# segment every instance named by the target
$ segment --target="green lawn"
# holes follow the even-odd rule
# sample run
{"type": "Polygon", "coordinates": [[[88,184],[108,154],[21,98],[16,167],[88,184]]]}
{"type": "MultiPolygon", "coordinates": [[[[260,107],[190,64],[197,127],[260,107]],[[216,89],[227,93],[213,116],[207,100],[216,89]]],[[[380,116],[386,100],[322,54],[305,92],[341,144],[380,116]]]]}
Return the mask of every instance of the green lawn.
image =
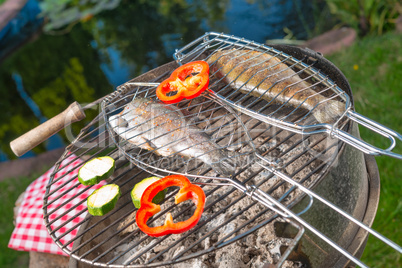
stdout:
{"type": "MultiPolygon", "coordinates": [[[[402,134],[402,116],[401,112],[402,104],[402,35],[390,33],[380,37],[368,37],[343,51],[327,57],[332,61],[343,71],[350,83],[353,91],[357,111],[362,114],[392,128],[402,134]]],[[[377,162],[379,167],[381,179],[381,195],[379,207],[373,228],[401,245],[402,241],[401,223],[402,205],[401,195],[402,185],[402,162],[388,157],[377,157],[377,162]]],[[[10,179],[0,182],[0,198],[1,224],[0,267],[28,267],[28,253],[16,251],[6,248],[13,228],[13,210],[14,204],[19,195],[38,175],[36,174],[29,178],[10,179]]],[[[365,251],[362,260],[371,267],[401,267],[401,259],[398,253],[375,238],[370,237],[365,251]]],[[[373,135],[365,129],[361,129],[362,135],[369,142],[385,147],[387,143],[377,136],[373,135]]],[[[402,146],[398,146],[397,151],[401,153],[402,146]]]]}
{"type": "MultiPolygon", "coordinates": [[[[401,133],[402,133],[402,52],[402,34],[389,33],[379,37],[368,37],[358,42],[351,47],[328,57],[334,64],[340,68],[347,78],[353,91],[355,102],[356,111],[401,133]]],[[[402,201],[401,197],[402,187],[402,162],[391,157],[376,157],[380,173],[381,183],[381,190],[379,207],[373,227],[376,230],[400,245],[402,244],[402,201]]],[[[372,267],[402,267],[402,260],[400,254],[374,237],[370,237],[362,259],[366,263],[372,267]]],[[[382,148],[387,148],[388,140],[375,135],[365,128],[360,128],[362,137],[367,141],[377,145],[382,148]]],[[[402,153],[402,145],[396,147],[397,152],[402,153]]]]}
{"type": "Polygon", "coordinates": [[[2,200],[0,203],[0,210],[2,215],[0,218],[0,224],[3,228],[0,228],[0,267],[28,267],[29,259],[29,254],[25,252],[16,251],[8,248],[8,243],[12,232],[14,228],[13,221],[14,214],[13,209],[16,201],[18,197],[26,188],[37,176],[31,178],[22,178],[14,179],[14,178],[5,180],[0,182],[0,200],[2,200]]]}

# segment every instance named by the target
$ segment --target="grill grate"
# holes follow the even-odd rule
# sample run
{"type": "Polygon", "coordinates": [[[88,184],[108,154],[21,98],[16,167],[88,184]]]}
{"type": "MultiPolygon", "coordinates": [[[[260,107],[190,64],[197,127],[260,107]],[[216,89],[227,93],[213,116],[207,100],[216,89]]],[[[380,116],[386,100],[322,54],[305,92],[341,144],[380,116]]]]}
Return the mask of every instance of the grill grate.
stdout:
{"type": "MultiPolygon", "coordinates": [[[[119,152],[111,138],[102,119],[98,117],[82,131],[77,139],[67,148],[66,153],[73,153],[79,157],[91,155],[89,159],[106,154],[118,159],[115,175],[110,182],[118,184],[122,187],[122,197],[114,211],[100,219],[90,216],[70,229],[63,232],[61,227],[74,218],[66,219],[59,227],[53,227],[54,221],[49,220],[55,212],[66,208],[61,207],[51,210],[47,210],[53,200],[62,197],[67,192],[60,192],[52,186],[61,178],[57,174],[64,170],[59,161],[49,183],[44,202],[44,213],[47,226],[52,237],[65,252],[75,258],[87,263],[98,265],[124,265],[139,266],[143,265],[154,266],[178,262],[213,252],[231,244],[261,229],[265,230],[274,221],[283,221],[272,211],[251,200],[231,187],[204,185],[203,188],[206,193],[208,202],[204,214],[210,216],[202,218],[198,226],[188,233],[180,235],[174,243],[170,237],[162,238],[151,238],[141,233],[136,227],[133,216],[136,210],[131,202],[129,193],[136,181],[151,175],[134,167],[119,152]],[[80,232],[75,239],[61,243],[62,238],[68,233],[79,228],[80,232]],[[217,225],[200,237],[195,235],[206,226],[213,224],[217,225]],[[235,208],[237,212],[224,217],[224,222],[214,223],[220,215],[224,215],[235,208]],[[236,227],[223,237],[215,237],[234,223],[236,227]],[[169,250],[170,247],[182,247],[186,244],[186,249],[173,255],[169,250]],[[149,246],[134,254],[129,251],[145,244],[149,246]],[[247,219],[243,218],[252,210],[258,210],[256,214],[247,219]],[[163,248],[155,254],[154,248],[163,248]],[[245,207],[239,206],[247,200],[245,207]],[[127,244],[131,246],[123,250],[127,244]],[[74,242],[74,249],[70,248],[74,242]],[[205,243],[210,245],[205,248],[205,243]]],[[[243,120],[252,134],[254,141],[259,141],[262,155],[280,157],[283,161],[283,171],[290,170],[289,175],[299,177],[301,182],[308,186],[318,183],[328,168],[328,160],[321,157],[334,158],[333,150],[339,150],[339,144],[335,143],[324,150],[318,151],[327,140],[323,134],[319,139],[305,139],[298,134],[290,133],[251,118],[243,116],[243,120]],[[310,159],[306,162],[305,155],[310,155],[310,159]]],[[[302,198],[301,192],[257,165],[250,168],[245,166],[237,172],[236,177],[241,177],[243,183],[254,184],[287,205],[292,206],[302,198]]],[[[167,197],[161,214],[156,217],[155,221],[161,220],[167,211],[171,211],[179,220],[191,211],[191,207],[179,208],[171,203],[175,192],[170,192],[167,197]]],[[[292,244],[299,238],[302,228],[298,227],[299,231],[292,244]]],[[[275,257],[277,262],[285,260],[275,257]]],[[[65,217],[68,213],[64,213],[59,218],[65,217]]],[[[85,191],[91,191],[89,186],[85,191]]]]}

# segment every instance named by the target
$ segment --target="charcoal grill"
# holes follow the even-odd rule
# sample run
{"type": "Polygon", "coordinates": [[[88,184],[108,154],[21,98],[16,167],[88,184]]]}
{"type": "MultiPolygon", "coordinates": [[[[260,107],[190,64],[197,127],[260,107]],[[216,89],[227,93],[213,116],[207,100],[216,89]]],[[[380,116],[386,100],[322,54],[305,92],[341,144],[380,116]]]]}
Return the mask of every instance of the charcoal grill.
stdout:
{"type": "MultiPolygon", "coordinates": [[[[245,115],[240,115],[252,136],[253,142],[258,143],[260,155],[282,160],[281,165],[270,169],[257,165],[240,167],[236,174],[236,178],[241,178],[241,184],[250,185],[250,192],[240,193],[227,186],[208,185],[208,180],[203,186],[209,201],[205,210],[205,216],[196,227],[188,233],[156,239],[142,234],[136,227],[134,217],[135,209],[130,200],[129,193],[136,182],[153,174],[135,167],[116,141],[112,131],[108,131],[103,117],[99,116],[92,121],[66,149],[65,153],[58,162],[49,182],[44,200],[44,216],[46,225],[52,238],[72,259],[79,260],[78,266],[89,264],[114,267],[127,266],[137,267],[179,263],[204,255],[203,261],[207,263],[210,256],[214,257],[220,249],[237,246],[257,233],[272,230],[272,226],[291,225],[296,231],[285,239],[277,239],[287,250],[283,252],[278,252],[262,261],[282,264],[290,256],[303,234],[304,228],[285,214],[263,207],[260,203],[245,197],[254,195],[254,185],[285,206],[304,212],[307,208],[311,208],[306,214],[315,212],[310,202],[300,201],[306,196],[305,192],[285,179],[292,178],[307,189],[327,185],[338,185],[337,192],[344,192],[342,196],[333,192],[330,200],[355,218],[370,226],[373,219],[365,215],[368,195],[368,190],[367,175],[363,154],[350,148],[346,149],[343,142],[331,139],[324,133],[308,137],[282,129],[245,115]],[[53,186],[61,177],[55,175],[63,170],[62,162],[69,153],[73,153],[80,157],[90,155],[90,159],[100,155],[109,155],[117,159],[117,171],[110,181],[119,184],[123,190],[123,198],[119,201],[115,210],[103,217],[88,216],[68,230],[61,228],[74,219],[63,214],[61,226],[55,226],[55,220],[50,220],[52,214],[61,208],[49,210],[49,201],[60,198],[66,192],[61,192],[53,186]],[[345,155],[357,160],[350,168],[353,172],[345,174],[329,175],[335,170],[344,169],[348,164],[345,155]],[[62,239],[65,235],[79,228],[79,234],[69,242],[62,239]],[[339,181],[350,181],[350,184],[339,185],[339,181]],[[246,205],[239,206],[243,200],[248,200],[246,205]],[[250,211],[256,212],[248,218],[250,211]],[[346,204],[337,202],[346,200],[346,204]]],[[[317,54],[307,51],[293,48],[281,47],[283,51],[293,55],[301,61],[322,70],[351,96],[350,88],[343,76],[337,69],[317,54]]],[[[168,76],[178,63],[172,62],[147,73],[122,86],[108,97],[123,99],[144,86],[135,82],[159,82],[168,76]]],[[[191,206],[178,207],[171,204],[175,191],[168,194],[163,206],[163,212],[153,220],[157,223],[170,210],[179,220],[191,211],[191,206]]],[[[345,219],[337,221],[336,227],[319,229],[324,233],[332,229],[331,237],[346,233],[351,237],[358,232],[363,232],[356,225],[345,219]]],[[[358,135],[353,122],[346,121],[339,127],[344,131],[358,135]]],[[[337,243],[347,250],[352,242],[344,239],[337,243]]],[[[324,264],[312,257],[309,263],[317,267],[324,264]]],[[[340,261],[339,254],[331,252],[332,261],[340,261]]],[[[249,254],[251,258],[250,262],[260,257],[255,254],[249,254]]],[[[315,224],[314,219],[304,215],[310,223],[315,224]]],[[[352,250],[355,255],[362,245],[352,250]]],[[[335,213],[335,217],[344,218],[335,213]]]]}

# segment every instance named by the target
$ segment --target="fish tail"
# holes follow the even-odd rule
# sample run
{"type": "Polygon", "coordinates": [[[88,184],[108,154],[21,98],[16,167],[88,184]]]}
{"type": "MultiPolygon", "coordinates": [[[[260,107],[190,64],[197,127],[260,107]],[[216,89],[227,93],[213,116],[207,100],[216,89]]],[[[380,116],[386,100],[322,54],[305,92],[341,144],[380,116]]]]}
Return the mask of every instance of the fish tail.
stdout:
{"type": "Polygon", "coordinates": [[[236,172],[235,165],[235,164],[232,158],[222,158],[224,159],[220,159],[219,162],[210,163],[210,166],[219,174],[225,176],[234,176],[235,172],[236,172]]]}
{"type": "Polygon", "coordinates": [[[222,176],[229,177],[233,176],[235,174],[236,170],[236,164],[234,160],[235,158],[230,156],[229,154],[230,152],[226,150],[222,149],[218,149],[213,152],[206,154],[202,157],[200,157],[201,160],[212,168],[218,174],[222,176]]]}
{"type": "Polygon", "coordinates": [[[313,115],[319,123],[335,123],[335,122],[342,114],[345,110],[345,104],[339,101],[333,100],[329,100],[331,101],[324,102],[315,108],[312,112],[313,115]]]}

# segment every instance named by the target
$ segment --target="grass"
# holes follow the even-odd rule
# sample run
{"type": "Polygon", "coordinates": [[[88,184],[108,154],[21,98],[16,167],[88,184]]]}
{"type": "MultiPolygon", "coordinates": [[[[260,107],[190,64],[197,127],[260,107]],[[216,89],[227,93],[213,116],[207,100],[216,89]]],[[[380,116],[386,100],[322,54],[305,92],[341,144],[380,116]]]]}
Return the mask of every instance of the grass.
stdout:
{"type": "MultiPolygon", "coordinates": [[[[397,131],[402,134],[402,116],[401,112],[402,102],[402,56],[401,52],[402,34],[389,33],[380,37],[367,37],[349,48],[328,57],[334,64],[340,68],[350,82],[354,95],[356,111],[397,131]]],[[[377,163],[379,167],[381,179],[381,194],[379,207],[373,228],[379,232],[397,243],[402,244],[401,220],[402,210],[402,202],[401,198],[402,182],[400,178],[402,174],[402,161],[386,157],[376,157],[377,163]]],[[[0,231],[0,267],[28,267],[28,253],[10,250],[7,245],[13,229],[13,207],[17,198],[39,174],[35,174],[28,178],[8,179],[0,182],[0,199],[0,210],[3,214],[0,220],[2,227],[0,231]]],[[[361,261],[372,267],[402,267],[400,254],[377,239],[370,237],[361,261]]],[[[387,143],[381,138],[376,135],[372,135],[368,130],[361,128],[361,135],[369,142],[385,147],[387,143]]],[[[396,150],[401,153],[401,145],[396,150]]]]}
{"type": "MultiPolygon", "coordinates": [[[[354,96],[356,111],[402,134],[402,56],[400,52],[402,48],[402,34],[388,33],[379,37],[367,37],[350,47],[328,57],[346,76],[352,88],[354,96]]],[[[401,197],[402,187],[402,161],[393,158],[381,156],[376,158],[380,173],[381,183],[381,189],[379,207],[373,226],[374,229],[400,245],[402,244],[402,234],[401,229],[402,201],[401,197]]],[[[372,267],[402,267],[402,260],[400,254],[377,239],[370,236],[366,248],[361,260],[372,267]]],[[[387,148],[388,140],[378,135],[373,135],[371,131],[361,127],[360,129],[361,135],[365,140],[382,148],[387,148]]],[[[402,145],[396,146],[396,152],[402,153],[402,145]]]]}
{"type": "Polygon", "coordinates": [[[0,223],[2,227],[0,230],[0,267],[28,267],[29,259],[29,253],[27,252],[16,251],[8,248],[8,243],[12,232],[14,228],[13,222],[14,216],[13,208],[18,197],[28,186],[35,178],[21,177],[23,178],[13,178],[4,180],[0,182],[0,200],[2,200],[0,203],[0,209],[2,216],[0,219],[0,223]]]}

